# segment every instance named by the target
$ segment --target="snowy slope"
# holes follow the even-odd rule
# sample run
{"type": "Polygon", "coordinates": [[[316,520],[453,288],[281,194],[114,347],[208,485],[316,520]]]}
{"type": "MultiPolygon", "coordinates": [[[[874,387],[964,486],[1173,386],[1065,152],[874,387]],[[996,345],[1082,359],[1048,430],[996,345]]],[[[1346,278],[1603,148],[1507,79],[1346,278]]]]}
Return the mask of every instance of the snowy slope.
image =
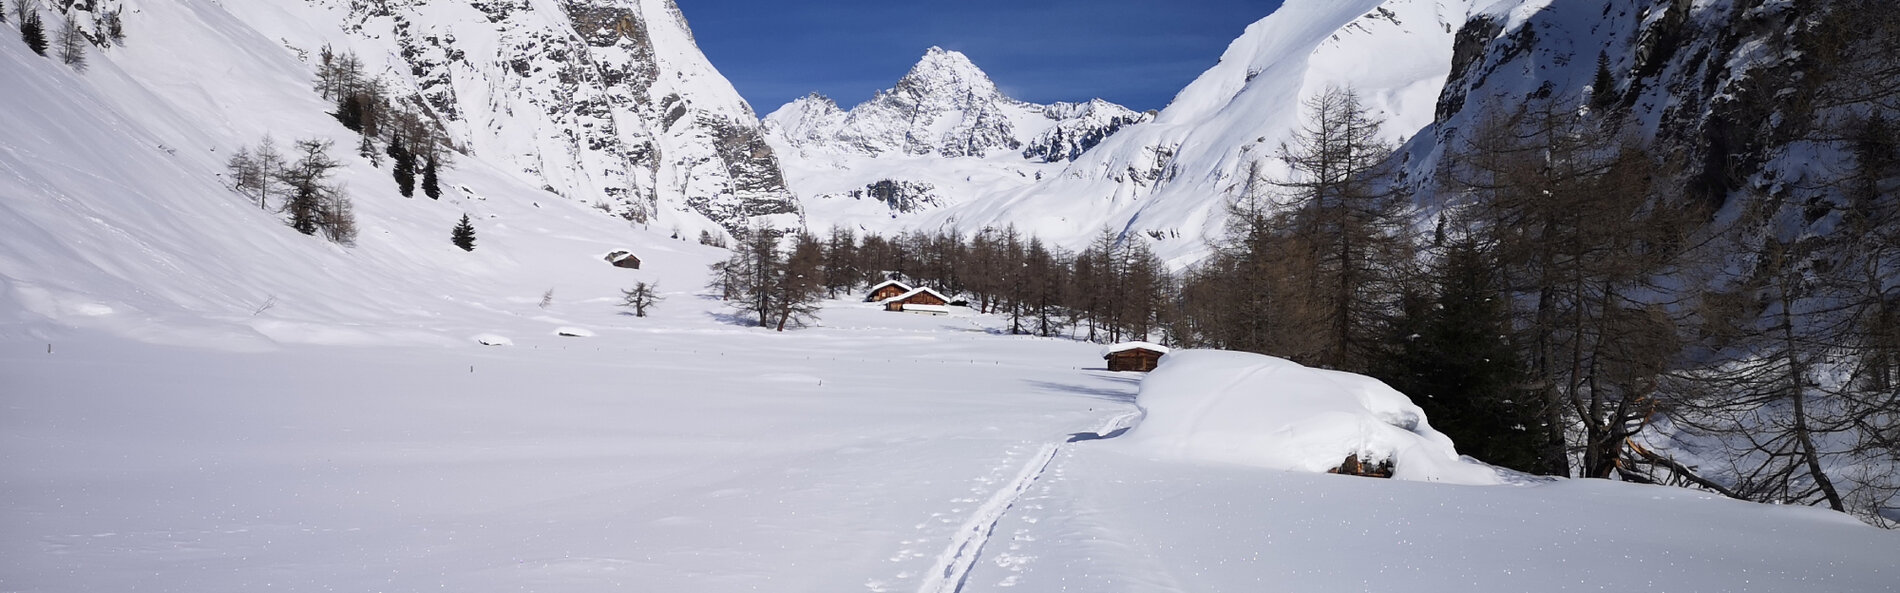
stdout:
{"type": "Polygon", "coordinates": [[[298,15],[247,2],[245,19],[212,2],[128,3],[128,46],[93,53],[90,70],[81,75],[16,43],[0,44],[0,92],[11,107],[0,118],[0,252],[0,333],[13,338],[56,335],[74,327],[91,327],[152,341],[256,350],[282,342],[459,342],[483,320],[523,316],[509,302],[536,302],[543,291],[588,286],[598,298],[630,280],[598,259],[611,249],[632,248],[659,269],[699,269],[699,259],[686,263],[659,254],[712,252],[629,227],[626,221],[538,190],[541,180],[478,157],[463,157],[443,173],[444,199],[401,198],[389,174],[355,155],[353,135],[325,113],[331,108],[310,91],[311,67],[261,29],[320,29],[298,15]],[[329,154],[346,164],[336,179],[352,198],[361,232],[357,247],[345,248],[293,232],[281,217],[226,189],[221,176],[228,154],[271,133],[281,149],[293,139],[318,138],[335,142],[329,154]],[[474,217],[478,250],[466,253],[448,243],[448,230],[464,212],[474,217]],[[402,331],[363,331],[376,326],[402,327],[402,331]],[[438,327],[420,321],[454,319],[438,327]]]}
{"type": "Polygon", "coordinates": [[[1370,108],[1387,120],[1383,131],[1396,142],[1431,123],[1435,104],[1450,68],[1453,36],[1471,8],[1469,0],[1291,0],[1273,14],[1249,26],[1212,67],[1183,90],[1152,122],[1126,127],[1043,180],[935,212],[915,223],[920,226],[970,229],[1012,223],[1068,247],[1082,247],[1104,227],[1134,235],[1150,233],[1163,237],[1154,248],[1176,264],[1186,264],[1205,252],[1205,238],[1220,232],[1223,203],[1235,192],[1248,165],[1259,162],[1269,176],[1283,173],[1275,154],[1301,121],[1301,102],[1334,86],[1356,89],[1370,108]]]}
{"type": "Polygon", "coordinates": [[[798,194],[811,227],[842,225],[887,232],[907,227],[928,212],[1026,186],[1059,169],[1058,163],[1070,160],[1125,126],[1145,121],[1151,117],[1099,99],[1084,103],[1034,104],[1006,97],[983,71],[960,52],[933,47],[891,88],[880,91],[871,99],[844,111],[828,97],[814,94],[789,103],[763,118],[768,140],[782,158],[789,185],[798,194]]]}

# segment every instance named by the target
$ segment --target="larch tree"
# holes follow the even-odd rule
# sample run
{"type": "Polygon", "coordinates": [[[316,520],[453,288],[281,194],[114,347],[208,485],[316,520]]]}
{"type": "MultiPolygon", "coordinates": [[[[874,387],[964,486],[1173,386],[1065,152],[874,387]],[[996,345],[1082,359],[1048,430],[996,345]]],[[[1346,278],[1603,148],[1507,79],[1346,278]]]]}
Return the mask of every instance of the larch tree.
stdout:
{"type": "Polygon", "coordinates": [[[68,18],[65,23],[60,29],[56,42],[58,50],[58,56],[61,61],[79,72],[85,72],[88,67],[86,57],[86,48],[90,42],[76,20],[68,18]]]}
{"type": "Polygon", "coordinates": [[[646,317],[648,311],[664,300],[664,297],[659,296],[657,283],[637,282],[635,287],[631,289],[623,289],[621,306],[630,309],[635,317],[646,317]]]}
{"type": "Polygon", "coordinates": [[[348,245],[353,243],[356,232],[354,218],[348,198],[339,187],[330,182],[331,174],[342,165],[327,154],[330,144],[327,140],[298,140],[293,146],[299,159],[277,173],[278,180],[284,184],[287,196],[284,207],[289,225],[301,233],[313,235],[320,231],[329,239],[340,244],[348,245]]]}
{"type": "Polygon", "coordinates": [[[1306,268],[1292,270],[1308,285],[1316,306],[1310,309],[1323,317],[1331,327],[1312,338],[1317,342],[1314,355],[1303,363],[1356,372],[1365,370],[1377,340],[1379,318],[1412,258],[1407,237],[1409,219],[1405,197],[1394,190],[1390,171],[1384,170],[1393,149],[1380,135],[1381,125],[1351,89],[1332,88],[1305,103],[1308,119],[1278,156],[1288,167],[1292,175],[1274,183],[1285,196],[1278,215],[1285,216],[1285,238],[1310,251],[1306,268]]]}

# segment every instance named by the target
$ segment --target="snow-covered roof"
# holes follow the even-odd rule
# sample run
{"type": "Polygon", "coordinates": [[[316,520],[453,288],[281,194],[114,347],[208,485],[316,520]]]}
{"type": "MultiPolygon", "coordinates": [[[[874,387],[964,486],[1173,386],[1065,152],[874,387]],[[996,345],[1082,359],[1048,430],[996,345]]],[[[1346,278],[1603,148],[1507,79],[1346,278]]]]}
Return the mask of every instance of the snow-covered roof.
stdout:
{"type": "Polygon", "coordinates": [[[1112,345],[1105,348],[1101,354],[1105,357],[1120,352],[1138,349],[1145,349],[1163,354],[1167,354],[1171,349],[1165,346],[1143,341],[1130,341],[1112,345]]]}
{"type": "Polygon", "coordinates": [[[913,288],[902,282],[895,280],[888,280],[871,287],[867,292],[875,292],[887,286],[896,286],[904,290],[908,291],[913,288]]]}
{"type": "Polygon", "coordinates": [[[912,304],[906,304],[901,308],[906,312],[918,312],[942,314],[947,314],[951,312],[949,306],[912,304]]]}
{"type": "Polygon", "coordinates": [[[887,304],[892,302],[901,301],[920,294],[927,293],[933,295],[946,303],[951,302],[950,298],[928,287],[917,287],[906,292],[898,296],[880,301],[880,304],[887,304]]]}

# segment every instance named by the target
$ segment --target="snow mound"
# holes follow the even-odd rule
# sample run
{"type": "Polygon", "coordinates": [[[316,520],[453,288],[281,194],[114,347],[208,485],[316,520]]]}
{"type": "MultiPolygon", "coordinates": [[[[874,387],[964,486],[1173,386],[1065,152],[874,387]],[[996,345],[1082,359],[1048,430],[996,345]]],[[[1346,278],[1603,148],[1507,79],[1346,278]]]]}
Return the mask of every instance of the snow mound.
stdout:
{"type": "Polygon", "coordinates": [[[1155,457],[1314,472],[1337,468],[1350,453],[1369,463],[1387,460],[1395,462],[1394,479],[1491,485],[1505,482],[1494,468],[1458,456],[1450,439],[1430,427],[1422,410],[1401,393],[1372,378],[1349,373],[1309,368],[1283,359],[1248,353],[1200,350],[1171,352],[1142,383],[1137,402],[1146,417],[1117,442],[1155,457]]]}
{"type": "Polygon", "coordinates": [[[513,342],[510,338],[495,334],[480,334],[473,337],[475,341],[483,345],[490,346],[512,346],[513,342]]]}

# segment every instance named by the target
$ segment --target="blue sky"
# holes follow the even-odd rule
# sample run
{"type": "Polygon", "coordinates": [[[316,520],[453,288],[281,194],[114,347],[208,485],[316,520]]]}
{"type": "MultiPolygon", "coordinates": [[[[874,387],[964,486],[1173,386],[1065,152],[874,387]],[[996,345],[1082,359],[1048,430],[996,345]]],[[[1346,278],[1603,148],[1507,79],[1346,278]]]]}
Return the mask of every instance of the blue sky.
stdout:
{"type": "Polygon", "coordinates": [[[894,84],[931,45],[964,52],[1012,97],[1042,103],[1104,98],[1138,110],[1160,108],[1197,75],[1215,63],[1228,44],[1249,24],[1271,13],[1281,0],[925,0],[677,0],[691,25],[700,48],[762,116],[786,102],[816,90],[847,108],[894,84]]]}

